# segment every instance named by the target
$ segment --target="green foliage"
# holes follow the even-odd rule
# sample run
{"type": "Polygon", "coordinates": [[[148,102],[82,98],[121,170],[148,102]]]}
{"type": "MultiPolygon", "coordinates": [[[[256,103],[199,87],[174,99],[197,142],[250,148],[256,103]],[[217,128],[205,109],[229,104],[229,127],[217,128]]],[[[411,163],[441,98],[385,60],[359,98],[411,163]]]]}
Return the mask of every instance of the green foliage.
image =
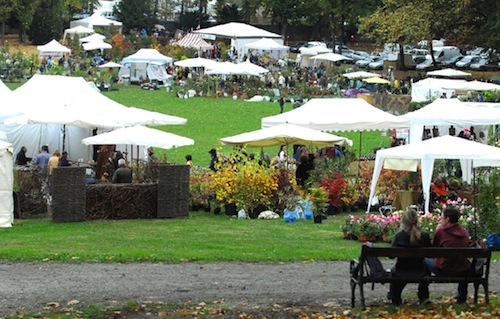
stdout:
{"type": "Polygon", "coordinates": [[[35,12],[29,33],[30,38],[32,42],[41,44],[46,43],[53,39],[60,39],[62,35],[66,21],[70,18],[67,14],[67,10],[64,6],[65,0],[45,0],[40,3],[39,7],[35,12]]]}
{"type": "Polygon", "coordinates": [[[122,22],[125,32],[130,32],[133,30],[139,31],[143,29],[143,28],[147,29],[153,26],[155,22],[153,14],[153,0],[144,0],[140,1],[132,0],[122,0],[116,7],[114,11],[115,15],[117,16],[118,20],[122,22]]]}
{"type": "Polygon", "coordinates": [[[480,224],[480,230],[479,235],[485,238],[488,234],[495,233],[500,234],[500,169],[496,168],[492,168],[488,169],[479,169],[479,172],[475,172],[478,177],[478,213],[480,224]]]}

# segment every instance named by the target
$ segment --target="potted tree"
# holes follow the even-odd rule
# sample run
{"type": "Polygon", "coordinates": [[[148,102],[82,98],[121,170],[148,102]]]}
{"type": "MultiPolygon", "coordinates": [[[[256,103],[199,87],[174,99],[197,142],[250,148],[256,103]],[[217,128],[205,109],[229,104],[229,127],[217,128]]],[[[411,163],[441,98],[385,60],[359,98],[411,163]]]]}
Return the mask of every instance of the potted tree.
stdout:
{"type": "Polygon", "coordinates": [[[321,223],[325,216],[324,213],[329,203],[328,191],[323,187],[319,186],[315,186],[308,189],[308,193],[307,198],[312,204],[312,208],[314,216],[314,223],[321,223]]]}

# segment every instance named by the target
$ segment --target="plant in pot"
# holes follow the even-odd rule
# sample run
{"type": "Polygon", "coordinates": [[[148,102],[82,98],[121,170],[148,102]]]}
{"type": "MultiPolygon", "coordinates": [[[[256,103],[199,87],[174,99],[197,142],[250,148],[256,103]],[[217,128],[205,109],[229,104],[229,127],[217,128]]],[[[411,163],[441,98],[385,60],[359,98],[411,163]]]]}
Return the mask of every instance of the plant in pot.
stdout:
{"type": "Polygon", "coordinates": [[[330,201],[328,196],[328,192],[326,188],[318,186],[308,188],[306,199],[307,198],[312,204],[312,209],[314,216],[314,223],[321,223],[324,218],[326,217],[324,213],[330,201]]]}

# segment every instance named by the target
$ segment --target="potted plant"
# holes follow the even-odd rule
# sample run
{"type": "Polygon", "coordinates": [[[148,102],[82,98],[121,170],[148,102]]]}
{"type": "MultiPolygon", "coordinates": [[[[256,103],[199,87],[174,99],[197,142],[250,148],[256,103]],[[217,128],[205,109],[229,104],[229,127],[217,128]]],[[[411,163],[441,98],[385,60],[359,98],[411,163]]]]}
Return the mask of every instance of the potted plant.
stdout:
{"type": "Polygon", "coordinates": [[[324,217],[324,213],[330,201],[328,196],[328,192],[326,188],[319,186],[315,186],[308,189],[307,199],[312,203],[312,208],[314,216],[314,223],[321,223],[324,217]]]}

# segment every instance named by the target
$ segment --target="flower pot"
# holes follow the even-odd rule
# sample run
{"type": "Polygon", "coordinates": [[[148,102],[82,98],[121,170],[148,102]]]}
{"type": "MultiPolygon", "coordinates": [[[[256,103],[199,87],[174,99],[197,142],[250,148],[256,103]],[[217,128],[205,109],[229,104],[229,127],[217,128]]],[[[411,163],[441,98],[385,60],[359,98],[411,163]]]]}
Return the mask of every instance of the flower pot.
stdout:
{"type": "Polygon", "coordinates": [[[226,203],[224,206],[224,208],[226,215],[233,216],[237,215],[237,209],[236,204],[232,204],[226,203]]]}
{"type": "Polygon", "coordinates": [[[349,238],[349,234],[345,229],[343,232],[343,239],[348,239],[349,238]]]}
{"type": "Polygon", "coordinates": [[[320,215],[316,215],[315,217],[314,215],[314,223],[322,223],[323,218],[324,217],[320,215]]]}
{"type": "Polygon", "coordinates": [[[358,237],[358,241],[363,242],[368,241],[368,237],[365,235],[359,235],[358,237]]]}

